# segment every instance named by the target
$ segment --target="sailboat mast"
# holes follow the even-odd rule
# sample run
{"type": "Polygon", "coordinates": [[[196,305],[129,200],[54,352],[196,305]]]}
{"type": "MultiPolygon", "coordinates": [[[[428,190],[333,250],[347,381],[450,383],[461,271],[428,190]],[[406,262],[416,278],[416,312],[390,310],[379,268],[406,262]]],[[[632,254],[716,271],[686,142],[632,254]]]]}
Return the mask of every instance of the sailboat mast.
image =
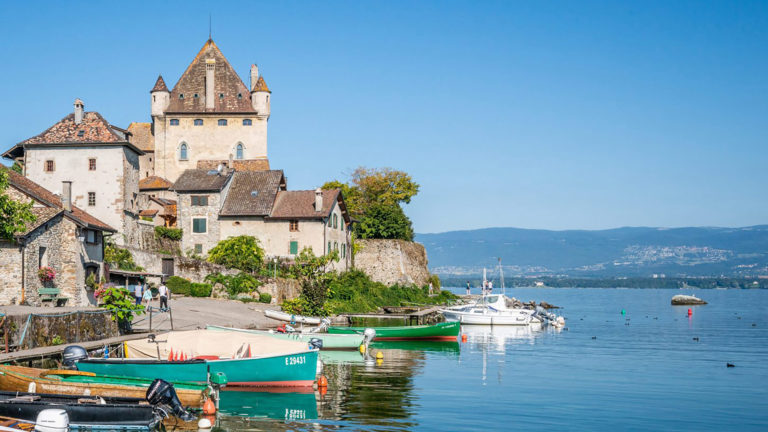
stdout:
{"type": "Polygon", "coordinates": [[[503,269],[501,263],[501,259],[499,256],[498,260],[499,266],[500,278],[501,284],[502,294],[505,295],[505,287],[504,280],[503,269]]]}

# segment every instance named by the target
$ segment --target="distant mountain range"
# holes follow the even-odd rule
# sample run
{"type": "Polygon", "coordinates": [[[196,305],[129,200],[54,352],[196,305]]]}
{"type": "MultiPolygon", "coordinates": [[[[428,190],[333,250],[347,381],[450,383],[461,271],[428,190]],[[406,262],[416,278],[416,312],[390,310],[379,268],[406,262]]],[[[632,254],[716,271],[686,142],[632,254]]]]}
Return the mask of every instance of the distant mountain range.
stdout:
{"type": "Polygon", "coordinates": [[[432,234],[416,234],[415,240],[426,246],[430,270],[440,275],[480,275],[484,267],[496,271],[497,257],[501,257],[505,275],[514,276],[619,277],[646,277],[723,276],[738,277],[768,275],[768,225],[738,228],[662,228],[630,227],[592,231],[577,230],[557,231],[510,228],[493,228],[432,234]]]}

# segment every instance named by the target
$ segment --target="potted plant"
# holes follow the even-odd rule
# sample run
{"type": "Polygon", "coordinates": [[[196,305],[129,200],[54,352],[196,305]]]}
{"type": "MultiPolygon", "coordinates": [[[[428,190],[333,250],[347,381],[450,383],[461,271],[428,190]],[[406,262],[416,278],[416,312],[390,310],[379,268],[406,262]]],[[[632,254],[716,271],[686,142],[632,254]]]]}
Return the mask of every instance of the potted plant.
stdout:
{"type": "Polygon", "coordinates": [[[46,266],[42,267],[38,270],[38,276],[40,280],[44,286],[50,286],[55,279],[56,273],[54,269],[50,267],[46,266]]]}

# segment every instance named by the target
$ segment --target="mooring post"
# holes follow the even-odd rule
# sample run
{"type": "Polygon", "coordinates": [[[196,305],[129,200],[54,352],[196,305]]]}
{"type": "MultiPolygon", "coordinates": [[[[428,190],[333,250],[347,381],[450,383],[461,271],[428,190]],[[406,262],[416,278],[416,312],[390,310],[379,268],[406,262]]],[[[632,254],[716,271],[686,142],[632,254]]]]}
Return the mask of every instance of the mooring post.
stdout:
{"type": "Polygon", "coordinates": [[[169,306],[168,311],[170,317],[171,329],[172,330],[174,330],[173,322],[172,311],[172,310],[169,306]]]}
{"type": "Polygon", "coordinates": [[[152,306],[148,306],[149,312],[149,330],[151,333],[152,329],[152,320],[153,310],[152,306]]]}

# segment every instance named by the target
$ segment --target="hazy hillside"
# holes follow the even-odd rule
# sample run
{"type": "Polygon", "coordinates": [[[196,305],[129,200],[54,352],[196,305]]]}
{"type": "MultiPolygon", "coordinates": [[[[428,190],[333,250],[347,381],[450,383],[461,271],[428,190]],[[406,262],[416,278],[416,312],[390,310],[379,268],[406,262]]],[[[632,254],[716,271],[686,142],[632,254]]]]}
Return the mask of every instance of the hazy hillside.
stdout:
{"type": "Polygon", "coordinates": [[[512,228],[497,228],[416,235],[416,241],[423,243],[427,249],[430,270],[439,274],[479,274],[483,267],[491,268],[496,266],[496,257],[502,257],[505,275],[564,275],[577,277],[650,276],[657,273],[669,276],[709,276],[724,275],[739,276],[768,275],[768,225],[740,228],[677,228],[673,229],[634,227],[595,231],[570,230],[566,231],[535,230],[512,228]]]}

